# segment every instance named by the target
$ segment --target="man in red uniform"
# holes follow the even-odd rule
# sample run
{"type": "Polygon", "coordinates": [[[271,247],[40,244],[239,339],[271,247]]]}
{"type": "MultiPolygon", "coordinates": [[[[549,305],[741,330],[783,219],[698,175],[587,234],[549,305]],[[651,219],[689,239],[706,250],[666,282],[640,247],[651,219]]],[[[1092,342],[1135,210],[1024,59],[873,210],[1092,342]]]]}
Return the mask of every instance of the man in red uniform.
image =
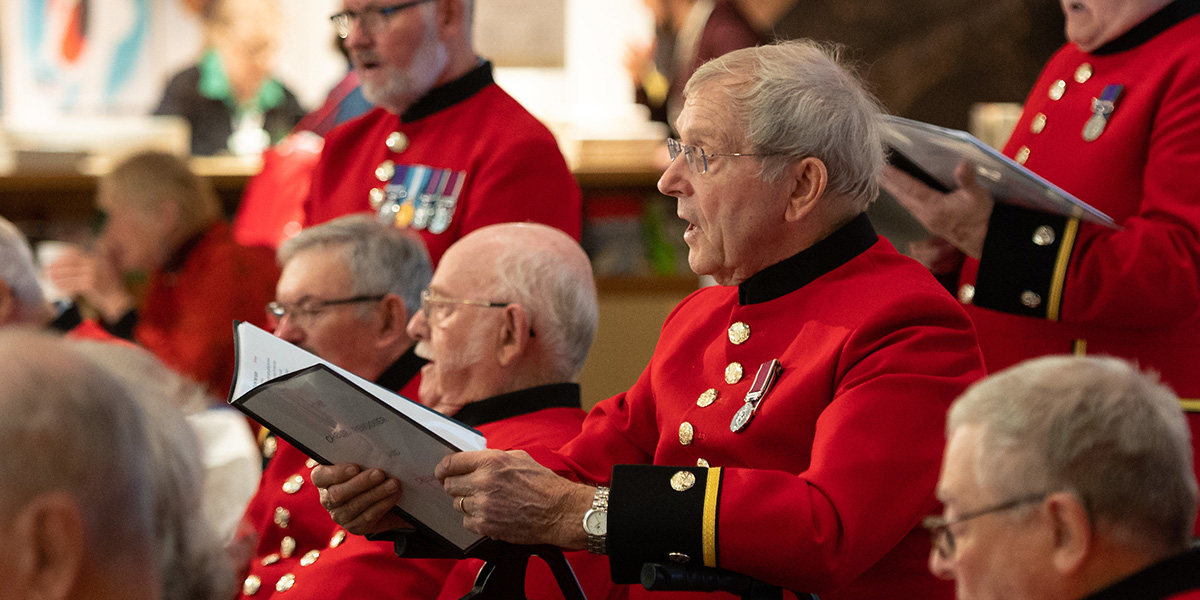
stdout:
{"type": "Polygon", "coordinates": [[[933,232],[944,237],[968,255],[959,277],[958,295],[974,321],[989,371],[997,371],[1034,356],[1066,353],[1111,355],[1129,358],[1160,373],[1182,398],[1196,442],[1200,437],[1200,382],[1195,365],[1200,361],[1200,183],[1200,168],[1200,0],[1082,0],[1064,4],[1069,42],[1047,63],[1003,152],[1053,184],[1112,217],[1122,228],[1113,229],[994,202],[974,181],[969,169],[961,169],[960,189],[948,194],[939,193],[890,168],[883,182],[933,232]]]}
{"type": "Polygon", "coordinates": [[[1197,484],[1192,469],[1188,427],[1175,395],[1153,375],[1139,373],[1133,365],[1115,358],[1057,356],[1033,359],[996,374],[972,388],[952,405],[947,424],[948,444],[938,488],[946,513],[925,520],[935,540],[929,566],[936,575],[956,581],[957,600],[1179,600],[1200,598],[1200,548],[1189,549],[1197,508],[1197,484]]]}
{"type": "MultiPolygon", "coordinates": [[[[594,334],[597,307],[590,267],[580,247],[563,233],[545,226],[511,225],[486,229],[463,241],[463,251],[448,254],[427,296],[421,294],[430,280],[428,257],[414,235],[380,225],[366,216],[356,214],[305,230],[282,245],[278,254],[284,266],[273,311],[280,317],[275,334],[352,371],[481,430],[491,447],[506,449],[541,443],[556,447],[578,433],[583,417],[576,379],[594,334]],[[507,301],[502,306],[481,306],[469,296],[490,294],[507,301]],[[518,319],[521,335],[513,336],[512,321],[518,319]],[[542,329],[536,340],[521,337],[542,329]],[[572,255],[557,250],[574,247],[572,255]]],[[[261,536],[242,595],[260,597],[280,590],[293,597],[435,598],[440,592],[456,600],[468,591],[481,564],[471,561],[397,559],[392,545],[346,534],[327,516],[305,474],[316,464],[286,442],[277,441],[259,493],[247,511],[247,519],[261,536]]],[[[610,593],[606,561],[582,553],[572,562],[590,597],[605,598],[610,593]]],[[[554,598],[555,584],[548,571],[532,568],[530,578],[531,599],[554,598]]]]}
{"type": "MultiPolygon", "coordinates": [[[[556,453],[471,453],[457,454],[441,463],[437,474],[459,502],[468,529],[517,543],[548,543],[608,554],[617,583],[634,583],[644,562],[673,563],[729,569],[800,593],[815,592],[824,598],[951,598],[952,588],[930,576],[924,565],[929,543],[918,521],[938,507],[933,492],[944,438],[940,426],[950,402],[984,371],[970,320],[925,269],[876,236],[863,212],[877,192],[876,177],[884,162],[879,109],[860,84],[823,49],[807,41],[734,51],[699,68],[685,88],[685,104],[677,124],[683,141],[669,141],[673,161],[658,183],[661,191],[677,197],[692,269],[721,283],[690,295],[668,316],[650,364],[630,390],[595,406],[581,434],[556,453]]],[[[312,473],[335,520],[369,532],[380,507],[371,503],[385,492],[337,465],[312,473]]]]}
{"type": "MultiPolygon", "coordinates": [[[[283,269],[269,310],[277,325],[274,334],[356,374],[413,399],[417,398],[418,374],[425,361],[417,356],[405,329],[409,317],[419,308],[421,291],[428,285],[432,270],[425,248],[417,237],[377,223],[366,215],[347,216],[306,230],[283,243],[277,254],[283,269]]],[[[262,443],[269,460],[257,492],[246,510],[243,526],[258,535],[244,578],[241,596],[258,598],[286,591],[289,597],[322,598],[347,596],[381,598],[432,597],[453,565],[447,561],[397,561],[391,544],[347,536],[320,506],[316,489],[307,482],[307,474],[316,463],[290,444],[269,434],[262,443]]]]}
{"type": "Polygon", "coordinates": [[[493,82],[491,65],[477,57],[471,43],[472,0],[419,0],[380,7],[376,0],[343,0],[344,11],[332,17],[339,34],[343,36],[366,98],[378,108],[328,134],[305,207],[306,224],[316,224],[347,213],[373,210],[382,221],[418,231],[424,239],[435,265],[450,244],[473,230],[493,223],[531,221],[553,225],[579,240],[582,220],[581,194],[550,132],[493,82]]]}

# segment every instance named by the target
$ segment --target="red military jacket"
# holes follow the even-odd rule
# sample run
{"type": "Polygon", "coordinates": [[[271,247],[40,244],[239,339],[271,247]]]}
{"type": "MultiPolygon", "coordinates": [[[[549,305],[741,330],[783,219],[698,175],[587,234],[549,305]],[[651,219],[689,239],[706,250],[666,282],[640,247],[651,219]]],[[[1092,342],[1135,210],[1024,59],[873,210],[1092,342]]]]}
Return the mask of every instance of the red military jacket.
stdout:
{"type": "MultiPolygon", "coordinates": [[[[271,436],[266,451],[272,455],[262,477],[259,489],[247,508],[244,519],[260,536],[246,574],[240,597],[257,599],[284,592],[289,599],[368,598],[433,598],[441,588],[444,579],[454,565],[451,560],[401,560],[396,557],[392,543],[371,541],[361,536],[350,535],[334,522],[319,501],[318,489],[310,483],[309,474],[317,463],[287,442],[271,436]]],[[[408,398],[416,399],[420,381],[419,370],[426,363],[411,350],[403,355],[378,378],[377,383],[408,398]]]]}
{"type": "MultiPolygon", "coordinates": [[[[487,439],[487,447],[497,449],[525,449],[537,446],[555,449],[578,435],[585,414],[580,407],[580,387],[575,384],[556,384],[533,388],[499,396],[465,406],[454,418],[476,427],[487,439]]],[[[584,551],[566,553],[566,557],[587,598],[591,600],[619,600],[627,597],[627,586],[616,586],[610,578],[608,558],[584,551]]],[[[526,597],[530,600],[561,600],[563,596],[549,569],[543,561],[537,559],[529,561],[526,579],[526,597]]],[[[470,591],[483,562],[477,559],[458,561],[437,599],[442,600],[458,600],[470,591]]]]}
{"type": "Polygon", "coordinates": [[[315,172],[305,210],[306,225],[316,224],[350,213],[374,211],[385,221],[416,230],[422,235],[435,266],[448,246],[471,231],[497,222],[534,221],[558,228],[579,240],[582,223],[581,193],[550,131],[493,82],[490,62],[482,64],[459,79],[437,87],[399,116],[378,108],[329,132],[315,172]]]}
{"type": "MultiPolygon", "coordinates": [[[[736,571],[800,593],[815,592],[823,599],[952,598],[953,588],[927,572],[928,538],[918,522],[940,508],[934,494],[944,443],[944,418],[951,401],[984,373],[974,331],[965,313],[925,269],[877,237],[864,214],[797,256],[760,271],[737,287],[710,287],[688,296],[668,317],[649,365],[629,391],[597,404],[586,419],[582,434],[555,455],[536,456],[548,466],[568,469],[587,482],[611,482],[607,543],[615,581],[635,582],[644,562],[682,562],[736,571]],[[744,429],[736,433],[730,428],[762,364],[778,358],[783,369],[744,429]]],[[[631,598],[711,597],[697,594],[648,593],[635,585],[631,598]]]]}
{"type": "Polygon", "coordinates": [[[1037,355],[1073,353],[1106,354],[1135,360],[1141,368],[1155,370],[1185,401],[1195,445],[1200,437],[1200,380],[1196,365],[1200,363],[1200,0],[1177,0],[1126,33],[1089,54],[1067,44],[1051,59],[1030,95],[1005,153],[1051,182],[1112,217],[1123,228],[1116,230],[996,203],[980,263],[968,260],[958,290],[977,328],[988,369],[996,371],[1037,355]],[[1099,118],[1105,127],[1089,141],[1084,134],[1085,124],[1098,114],[1093,99],[1104,99],[1106,94],[1117,94],[1111,112],[1099,118]]]}
{"type": "Polygon", "coordinates": [[[188,247],[178,253],[175,262],[151,275],[148,292],[137,312],[132,339],[154,354],[168,366],[206,385],[210,393],[220,397],[228,396],[234,369],[233,320],[245,321],[261,327],[266,327],[265,305],[272,300],[279,273],[273,252],[265,248],[242,246],[233,241],[229,224],[219,222],[214,224],[188,247]]]}

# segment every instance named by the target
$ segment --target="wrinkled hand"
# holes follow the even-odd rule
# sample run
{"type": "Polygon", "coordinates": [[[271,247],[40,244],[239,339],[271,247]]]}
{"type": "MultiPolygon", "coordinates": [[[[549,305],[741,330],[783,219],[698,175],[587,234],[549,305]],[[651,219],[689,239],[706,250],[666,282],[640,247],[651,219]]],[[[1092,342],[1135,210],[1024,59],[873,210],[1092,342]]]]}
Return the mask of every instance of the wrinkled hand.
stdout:
{"type": "Polygon", "coordinates": [[[453,454],[444,458],[434,472],[446,491],[455,497],[455,507],[464,513],[463,523],[467,529],[492,538],[519,544],[550,544],[569,549],[584,549],[587,541],[582,525],[583,515],[591,506],[595,488],[565,479],[539,464],[523,451],[485,450],[453,454]]]}
{"type": "Polygon", "coordinates": [[[886,166],[881,179],[881,186],[886,190],[932,233],[945,239],[971,257],[980,258],[987,231],[988,222],[994,205],[992,197],[976,181],[974,167],[971,163],[962,163],[955,169],[955,178],[960,188],[945,194],[931,188],[915,178],[891,166],[886,166]]]}
{"type": "Polygon", "coordinates": [[[90,253],[78,248],[65,248],[62,254],[51,263],[45,267],[45,274],[51,284],[64,293],[74,298],[82,298],[98,310],[106,321],[113,322],[118,320],[134,306],[133,298],[124,287],[121,276],[110,253],[101,246],[96,253],[90,253]]]}
{"type": "Polygon", "coordinates": [[[318,488],[320,501],[336,523],[351,533],[361,535],[380,532],[407,526],[403,518],[389,511],[401,497],[400,482],[379,469],[366,469],[352,463],[341,463],[329,466],[316,466],[311,473],[311,481],[318,488]]]}

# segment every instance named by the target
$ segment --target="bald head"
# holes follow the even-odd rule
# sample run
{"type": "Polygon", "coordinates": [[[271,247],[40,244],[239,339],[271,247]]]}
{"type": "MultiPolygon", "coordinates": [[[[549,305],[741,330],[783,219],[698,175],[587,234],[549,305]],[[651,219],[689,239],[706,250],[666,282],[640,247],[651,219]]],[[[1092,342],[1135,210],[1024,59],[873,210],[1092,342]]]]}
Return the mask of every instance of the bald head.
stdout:
{"type": "Polygon", "coordinates": [[[504,223],[481,228],[467,235],[450,247],[442,258],[439,269],[471,268],[477,277],[481,292],[524,306],[530,311],[533,327],[551,363],[551,373],[556,381],[576,381],[594,337],[598,319],[598,311],[595,284],[590,262],[579,243],[559,229],[536,223],[504,223]]]}

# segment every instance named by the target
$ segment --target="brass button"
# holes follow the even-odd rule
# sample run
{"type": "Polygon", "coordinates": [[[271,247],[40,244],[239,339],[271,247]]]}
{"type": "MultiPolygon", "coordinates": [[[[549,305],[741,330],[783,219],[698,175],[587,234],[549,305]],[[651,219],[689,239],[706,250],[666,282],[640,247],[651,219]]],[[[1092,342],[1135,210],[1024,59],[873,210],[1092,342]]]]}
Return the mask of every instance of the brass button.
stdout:
{"type": "Polygon", "coordinates": [[[679,492],[686,491],[692,488],[696,481],[695,475],[687,471],[677,471],[671,478],[670,482],[672,489],[679,492]]]}
{"type": "Polygon", "coordinates": [[[407,136],[403,133],[398,131],[394,131],[387,136],[385,143],[387,147],[394,152],[403,152],[408,147],[409,143],[407,136]]]}
{"type": "Polygon", "coordinates": [[[268,459],[272,458],[277,449],[277,440],[273,434],[265,438],[263,442],[262,451],[263,456],[268,459]]]}
{"type": "Polygon", "coordinates": [[[309,566],[316,562],[320,555],[320,550],[311,550],[302,557],[300,561],[301,566],[309,566]]]}
{"type": "Polygon", "coordinates": [[[728,335],[729,341],[735,345],[739,345],[744,343],[750,338],[750,327],[746,323],[738,321],[731,325],[728,330],[728,335]]]}
{"type": "Polygon", "coordinates": [[[276,591],[281,593],[289,590],[295,585],[295,574],[288,573],[281,577],[277,582],[275,586],[276,591]]]}
{"type": "Polygon", "coordinates": [[[694,436],[694,430],[692,424],[685,422],[680,425],[678,434],[680,444],[686,446],[692,443],[694,436]]]}
{"type": "Polygon", "coordinates": [[[1024,164],[1028,159],[1031,151],[1028,146],[1021,146],[1018,150],[1015,156],[1015,160],[1020,164],[1024,164]]]}
{"type": "Polygon", "coordinates": [[[341,545],[346,540],[347,534],[345,530],[340,530],[331,537],[329,548],[335,548],[341,545]]]}
{"type": "Polygon", "coordinates": [[[1062,98],[1066,89],[1066,84],[1065,80],[1059,79],[1050,86],[1048,93],[1049,99],[1056,101],[1062,98]]]}
{"type": "Polygon", "coordinates": [[[386,194],[382,188],[372,188],[369,192],[369,204],[372,210],[379,210],[385,200],[386,194]]]}
{"type": "Polygon", "coordinates": [[[709,388],[702,393],[697,400],[697,405],[701,407],[706,407],[712,404],[717,399],[718,393],[714,388],[709,388]]]}
{"type": "Polygon", "coordinates": [[[1029,290],[1025,290],[1021,295],[1020,300],[1023,305],[1029,308],[1036,308],[1041,304],[1042,300],[1039,294],[1029,290]]]}
{"type": "Polygon", "coordinates": [[[724,377],[726,383],[732,385],[737,383],[742,377],[744,373],[743,366],[737,361],[729,363],[725,370],[724,377]]]}
{"type": "Polygon", "coordinates": [[[971,304],[975,293],[975,287],[971,284],[964,284],[959,288],[958,297],[961,304],[971,304]]]}
{"type": "Polygon", "coordinates": [[[262,582],[260,577],[256,575],[250,575],[243,581],[243,586],[242,593],[248,596],[256,594],[261,587],[262,582]]]}
{"type": "Polygon", "coordinates": [[[1057,239],[1053,228],[1047,225],[1037,227],[1032,237],[1033,243],[1040,246],[1046,246],[1052,244],[1057,239]]]}
{"type": "Polygon", "coordinates": [[[295,553],[297,543],[295,539],[289,536],[286,536],[282,539],[281,544],[280,553],[283,558],[289,558],[295,553]]]}
{"type": "Polygon", "coordinates": [[[283,483],[282,488],[283,491],[288,494],[296,494],[301,488],[304,481],[303,476],[297,474],[289,478],[283,483]]]}
{"type": "Polygon", "coordinates": [[[1037,113],[1031,122],[1030,129],[1032,133],[1037,134],[1043,131],[1047,122],[1047,116],[1043,113],[1037,113]]]}
{"type": "Polygon", "coordinates": [[[1081,84],[1086,82],[1093,75],[1094,71],[1093,67],[1088,63],[1084,62],[1076,70],[1074,74],[1074,79],[1076,82],[1081,84]]]}
{"type": "Polygon", "coordinates": [[[273,553],[262,558],[260,562],[264,566],[268,566],[276,563],[280,561],[282,557],[277,553],[273,553]]]}
{"type": "Polygon", "coordinates": [[[672,562],[682,564],[689,562],[691,560],[690,556],[684,553],[674,552],[668,553],[668,559],[672,562]]]}
{"type": "Polygon", "coordinates": [[[281,528],[287,528],[290,522],[290,511],[282,507],[277,507],[274,512],[273,520],[276,525],[281,528]]]}
{"type": "Polygon", "coordinates": [[[375,173],[376,178],[381,182],[387,182],[391,180],[395,172],[395,164],[390,160],[385,160],[376,168],[375,173]]]}
{"type": "Polygon", "coordinates": [[[710,464],[709,462],[703,458],[699,458],[698,460],[697,458],[696,466],[700,467],[707,468],[711,465],[710,464]]]}

